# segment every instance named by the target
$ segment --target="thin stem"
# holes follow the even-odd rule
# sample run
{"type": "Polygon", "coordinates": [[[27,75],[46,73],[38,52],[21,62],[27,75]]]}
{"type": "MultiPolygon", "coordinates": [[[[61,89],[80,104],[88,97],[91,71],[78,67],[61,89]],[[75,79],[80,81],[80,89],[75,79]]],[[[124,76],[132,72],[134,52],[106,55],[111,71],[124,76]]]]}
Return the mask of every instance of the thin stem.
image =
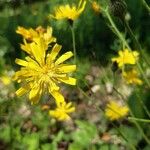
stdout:
{"type": "MultiPolygon", "coordinates": [[[[109,13],[108,10],[108,8],[105,9],[107,10],[103,10],[103,11],[108,19],[115,32],[118,37],[127,48],[131,51],[131,49],[127,42],[126,41],[126,40],[119,30],[117,28],[109,13]]],[[[140,64],[138,63],[140,62],[137,62],[137,66],[145,81],[150,88],[150,84],[149,81],[146,77],[144,72],[140,64]]]]}
{"type": "MultiPolygon", "coordinates": [[[[145,134],[143,130],[139,124],[136,120],[133,120],[134,125],[135,124],[139,131],[140,132],[147,143],[150,144],[150,140],[149,139],[145,134]]],[[[123,93],[120,93],[114,86],[113,88],[116,93],[118,93],[119,96],[120,94],[120,96],[128,106],[130,113],[133,119],[134,118],[135,118],[133,113],[128,104],[126,101],[126,98],[121,94],[123,93]]]]}
{"type": "Polygon", "coordinates": [[[128,23],[124,18],[124,24],[127,30],[134,42],[137,47],[137,49],[141,51],[142,50],[141,46],[137,40],[135,36],[128,23]]]}
{"type": "Polygon", "coordinates": [[[76,50],[75,37],[74,26],[72,25],[74,24],[70,25],[72,36],[72,42],[74,55],[74,63],[78,62],[77,61],[76,56],[77,58],[76,54],[76,50]]]}
{"type": "Polygon", "coordinates": [[[143,4],[145,7],[149,12],[150,14],[150,8],[146,1],[145,0],[141,0],[143,4]]]}
{"type": "Polygon", "coordinates": [[[150,113],[148,109],[144,103],[143,102],[139,94],[138,95],[138,90],[136,93],[137,98],[142,106],[143,106],[143,108],[150,119],[150,113]]]}
{"type": "Polygon", "coordinates": [[[131,120],[136,121],[147,123],[150,123],[150,120],[139,118],[132,117],[128,117],[128,121],[129,120],[133,121],[131,120]]]}
{"type": "Polygon", "coordinates": [[[127,30],[134,42],[134,44],[138,47],[136,47],[139,51],[140,49],[140,52],[142,55],[144,61],[150,66],[150,64],[142,50],[142,48],[140,44],[136,38],[134,34],[127,21],[124,19],[124,24],[127,30]]]}
{"type": "MultiPolygon", "coordinates": [[[[127,139],[120,129],[118,127],[117,128],[115,124],[111,122],[111,124],[115,127],[118,132],[127,143],[129,143],[128,139],[127,139]]],[[[79,87],[78,86],[79,91],[88,99],[91,101],[93,100],[79,87]]],[[[93,106],[100,112],[104,113],[104,110],[94,104],[93,106]]],[[[135,146],[132,144],[130,144],[131,149],[136,150],[135,146]]]]}

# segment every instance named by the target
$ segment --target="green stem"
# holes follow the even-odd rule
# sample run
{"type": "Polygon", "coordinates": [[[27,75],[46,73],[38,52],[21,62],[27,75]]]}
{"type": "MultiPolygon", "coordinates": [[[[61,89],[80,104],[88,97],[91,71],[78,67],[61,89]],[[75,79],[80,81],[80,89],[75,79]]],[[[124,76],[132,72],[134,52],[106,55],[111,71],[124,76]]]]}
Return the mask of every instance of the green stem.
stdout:
{"type": "Polygon", "coordinates": [[[137,46],[136,49],[140,50],[140,52],[142,56],[144,61],[150,66],[150,64],[142,50],[142,48],[140,44],[136,38],[134,34],[127,21],[124,19],[124,24],[128,32],[133,40],[135,45],[137,46]]]}
{"type": "Polygon", "coordinates": [[[139,118],[132,117],[128,117],[128,119],[132,121],[133,119],[133,121],[137,121],[146,123],[150,123],[150,120],[139,118]]]}
{"type": "Polygon", "coordinates": [[[150,119],[150,113],[148,109],[144,103],[143,102],[139,94],[138,95],[139,92],[137,90],[136,94],[138,101],[139,99],[140,105],[142,105],[144,110],[150,119]]]}
{"type": "MultiPolygon", "coordinates": [[[[118,127],[115,127],[117,126],[113,123],[111,123],[116,129],[118,132],[127,143],[129,143],[129,141],[128,140],[118,127]]],[[[91,101],[93,100],[79,87],[78,86],[79,91],[88,99],[91,101]]],[[[104,110],[94,104],[94,107],[100,112],[104,113],[104,110]]],[[[131,149],[136,150],[135,146],[131,144],[129,144],[131,148],[131,149]]]]}
{"type": "Polygon", "coordinates": [[[74,26],[72,25],[74,24],[70,25],[72,36],[72,42],[74,55],[74,63],[76,64],[77,61],[76,56],[76,50],[75,37],[74,26]]]}
{"type": "Polygon", "coordinates": [[[141,46],[137,40],[135,36],[128,23],[125,19],[124,22],[124,24],[127,30],[134,42],[137,47],[136,48],[141,51],[142,50],[141,46]]]}
{"type": "Polygon", "coordinates": [[[141,0],[143,4],[145,7],[149,12],[150,14],[150,8],[146,1],[145,0],[141,0]]]}
{"type": "MultiPolygon", "coordinates": [[[[117,126],[113,123],[112,124],[116,129],[118,132],[123,138],[127,143],[130,143],[128,139],[127,138],[117,126]]],[[[135,146],[131,144],[130,145],[131,149],[136,150],[137,150],[135,146]]]]}
{"type": "MultiPolygon", "coordinates": [[[[108,8],[105,9],[107,10],[103,10],[103,11],[108,19],[111,25],[115,32],[118,37],[127,48],[131,51],[131,49],[127,42],[126,41],[126,40],[119,30],[117,28],[109,13],[108,10],[108,8]]],[[[150,89],[150,84],[148,79],[147,79],[143,70],[140,64],[138,63],[140,62],[137,62],[137,66],[145,81],[149,87],[150,89]]]]}
{"type": "MultiPolygon", "coordinates": [[[[139,124],[136,120],[133,120],[133,122],[136,126],[139,131],[147,143],[150,144],[150,140],[149,139],[145,134],[143,130],[139,124]]],[[[126,106],[127,104],[132,118],[135,118],[133,113],[128,104],[126,101],[126,99],[115,87],[113,88],[116,93],[118,93],[119,96],[120,94],[120,96],[124,101],[126,104],[126,106]]]]}

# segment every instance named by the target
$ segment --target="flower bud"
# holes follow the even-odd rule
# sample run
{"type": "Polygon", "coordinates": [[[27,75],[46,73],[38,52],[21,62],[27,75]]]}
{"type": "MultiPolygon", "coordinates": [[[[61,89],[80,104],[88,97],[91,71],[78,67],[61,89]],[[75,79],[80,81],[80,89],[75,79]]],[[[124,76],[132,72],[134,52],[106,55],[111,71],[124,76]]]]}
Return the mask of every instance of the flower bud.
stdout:
{"type": "Polygon", "coordinates": [[[126,12],[127,6],[124,0],[109,0],[111,1],[110,4],[110,9],[113,15],[121,19],[121,20],[124,19],[126,12]]]}

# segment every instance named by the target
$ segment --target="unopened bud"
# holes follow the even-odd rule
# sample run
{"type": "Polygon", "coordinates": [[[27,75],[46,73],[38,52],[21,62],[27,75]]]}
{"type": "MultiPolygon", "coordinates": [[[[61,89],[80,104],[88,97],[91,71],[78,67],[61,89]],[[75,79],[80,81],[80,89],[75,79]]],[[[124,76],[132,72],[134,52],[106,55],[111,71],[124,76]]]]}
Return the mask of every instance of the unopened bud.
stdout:
{"type": "Polygon", "coordinates": [[[109,0],[111,1],[110,4],[110,9],[113,15],[121,19],[121,20],[124,19],[126,12],[127,6],[124,0],[109,0]]]}

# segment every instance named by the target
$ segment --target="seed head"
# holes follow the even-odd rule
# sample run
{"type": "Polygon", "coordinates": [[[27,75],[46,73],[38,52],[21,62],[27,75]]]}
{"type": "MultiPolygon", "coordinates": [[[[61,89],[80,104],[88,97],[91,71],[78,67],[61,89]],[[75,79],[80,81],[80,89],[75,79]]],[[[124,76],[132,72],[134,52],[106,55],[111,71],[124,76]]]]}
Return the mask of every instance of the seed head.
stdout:
{"type": "Polygon", "coordinates": [[[121,20],[124,19],[126,12],[127,6],[124,0],[110,0],[110,9],[112,14],[117,17],[121,19],[121,20]]]}

